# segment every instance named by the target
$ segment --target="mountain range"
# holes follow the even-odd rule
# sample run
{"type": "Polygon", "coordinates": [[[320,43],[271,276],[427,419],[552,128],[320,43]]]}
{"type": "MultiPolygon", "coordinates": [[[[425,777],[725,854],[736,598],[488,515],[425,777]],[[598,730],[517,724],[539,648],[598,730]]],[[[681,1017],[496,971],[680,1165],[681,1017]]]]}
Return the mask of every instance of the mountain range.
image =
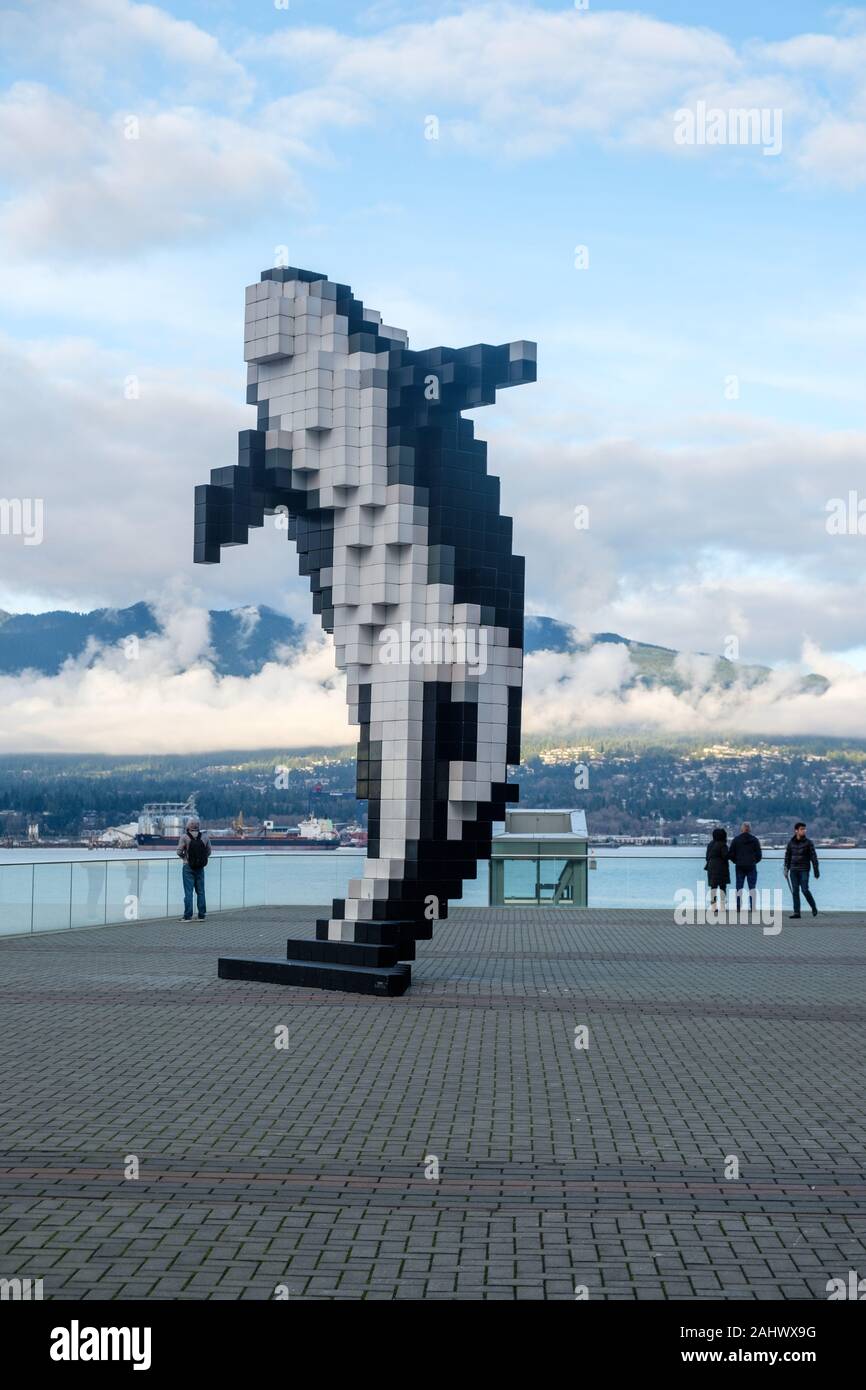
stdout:
{"type": "MultiPolygon", "coordinates": [[[[13,614],[0,610],[0,675],[17,675],[28,669],[46,675],[56,675],[67,660],[80,658],[88,651],[116,644],[133,634],[141,638],[157,634],[161,627],[152,606],[143,601],[122,609],[101,608],[84,613],[60,610],[36,614],[13,614]]],[[[302,644],[306,628],[265,605],[232,610],[210,610],[210,643],[214,669],[219,675],[248,676],[260,670],[280,647],[292,649],[302,644]]],[[[550,617],[532,615],[526,619],[525,651],[584,652],[603,644],[626,645],[634,670],[633,684],[681,690],[689,684],[676,665],[679,654],[675,649],[639,642],[608,631],[581,638],[572,626],[550,617]]],[[[770,675],[769,667],[740,663],[717,657],[712,676],[721,687],[734,683],[758,684],[770,675]]],[[[819,690],[827,684],[821,676],[809,675],[803,679],[803,689],[819,690]]]]}

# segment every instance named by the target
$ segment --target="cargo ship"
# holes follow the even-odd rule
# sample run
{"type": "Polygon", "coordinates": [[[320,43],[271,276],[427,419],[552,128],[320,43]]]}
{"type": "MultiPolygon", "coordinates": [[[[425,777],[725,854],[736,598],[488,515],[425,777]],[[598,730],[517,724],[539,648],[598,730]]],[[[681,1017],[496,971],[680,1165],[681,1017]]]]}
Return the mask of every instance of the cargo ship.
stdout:
{"type": "MultiPolygon", "coordinates": [[[[309,816],[295,825],[277,825],[274,821],[266,820],[258,827],[246,827],[241,812],[230,828],[214,827],[202,821],[202,827],[208,835],[214,851],[234,849],[267,849],[319,851],[336,850],[342,842],[330,819],[309,816]]],[[[189,818],[198,815],[194,796],[184,802],[147,803],[140,813],[134,839],[139,849],[175,848],[189,818]]]]}

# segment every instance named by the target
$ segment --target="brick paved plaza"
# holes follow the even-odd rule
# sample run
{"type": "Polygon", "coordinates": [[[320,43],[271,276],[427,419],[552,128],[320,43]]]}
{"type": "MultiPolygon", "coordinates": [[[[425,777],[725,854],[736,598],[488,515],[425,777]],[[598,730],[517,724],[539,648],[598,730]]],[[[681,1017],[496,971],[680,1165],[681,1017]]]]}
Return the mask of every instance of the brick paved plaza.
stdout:
{"type": "Polygon", "coordinates": [[[0,941],[3,1061],[0,1076],[0,1276],[43,1278],[45,1298],[269,1299],[282,1284],[293,1298],[573,1299],[580,1284],[592,1299],[824,1299],[827,1279],[866,1272],[866,1183],[863,1172],[866,1094],[866,918],[843,913],[789,925],[775,938],[754,927],[676,927],[665,912],[458,909],[419,950],[410,993],[392,1000],[217,980],[219,953],[282,954],[287,935],[311,934],[316,908],[283,908],[224,913],[201,925],[155,922],[0,941]],[[589,1026],[589,1048],[575,1050],[574,1027],[589,1026]],[[724,1179],[727,1155],[739,1157],[740,1179],[724,1179]],[[123,1177],[128,1154],[141,1161],[138,1180],[123,1177]],[[424,1177],[430,1155],[442,1165],[438,1183],[424,1177]],[[288,1050],[273,1046],[279,1026],[288,1026],[288,1050]]]}

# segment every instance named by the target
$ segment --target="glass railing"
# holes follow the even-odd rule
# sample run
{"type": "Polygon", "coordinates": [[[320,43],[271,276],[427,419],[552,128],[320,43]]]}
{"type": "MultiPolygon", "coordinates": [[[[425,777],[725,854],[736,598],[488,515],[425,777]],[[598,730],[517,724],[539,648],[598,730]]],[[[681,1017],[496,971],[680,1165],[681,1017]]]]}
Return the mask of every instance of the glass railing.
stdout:
{"type": "MultiPolygon", "coordinates": [[[[183,911],[181,864],[170,855],[0,862],[0,936],[178,917],[183,911]]],[[[535,867],[530,856],[525,865],[513,860],[512,880],[522,904],[573,906],[578,899],[568,884],[571,872],[576,883],[585,876],[587,905],[591,908],[673,908],[684,889],[696,895],[705,883],[703,851],[607,850],[535,867]]],[[[208,912],[258,906],[304,905],[321,906],[346,893],[350,880],[362,876],[365,852],[264,852],[213,854],[205,875],[208,912]]],[[[848,851],[822,851],[820,880],[811,884],[822,911],[866,910],[866,856],[848,851]]],[[[759,890],[782,890],[786,912],[791,901],[779,853],[766,853],[759,869],[759,890]]],[[[466,882],[461,903],[469,907],[488,904],[488,864],[481,862],[476,879],[466,882]]]]}
{"type": "MultiPolygon", "coordinates": [[[[697,898],[707,891],[703,848],[684,847],[665,852],[657,849],[641,851],[631,848],[623,851],[607,850],[593,853],[588,857],[587,896],[589,907],[662,909],[674,907],[679,893],[690,892],[697,898]]],[[[810,887],[821,911],[866,911],[866,853],[852,851],[818,850],[821,875],[817,881],[811,876],[810,887]]],[[[759,892],[773,894],[779,889],[784,912],[792,911],[792,897],[784,872],[784,851],[766,851],[758,867],[757,886],[759,892]]],[[[728,891],[729,906],[734,906],[734,870],[731,866],[731,885],[728,891]]]]}

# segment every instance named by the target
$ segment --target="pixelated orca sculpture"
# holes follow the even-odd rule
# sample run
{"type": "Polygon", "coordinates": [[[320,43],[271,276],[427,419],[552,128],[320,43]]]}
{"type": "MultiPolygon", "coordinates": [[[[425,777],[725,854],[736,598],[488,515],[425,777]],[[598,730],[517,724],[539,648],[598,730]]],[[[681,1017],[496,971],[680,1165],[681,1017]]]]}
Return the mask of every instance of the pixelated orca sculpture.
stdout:
{"type": "Polygon", "coordinates": [[[210,483],[196,488],[195,560],[215,564],[223,546],[247,544],[249,530],[275,513],[297,545],[301,573],[310,577],[314,611],[334,638],[337,666],[346,673],[351,722],[360,725],[356,795],[368,801],[368,848],[363,874],[316,927],[316,940],[289,940],[286,960],[220,959],[219,975],[377,994],[402,994],[409,984],[416,939],[425,939],[491,849],[492,827],[518,792],[507,780],[507,764],[519,762],[525,561],[512,553],[512,522],[499,511],[499,481],[486,471],[486,447],[460,412],[495,402],[495,390],[536,380],[535,345],[528,342],[412,351],[405,331],[387,327],[344,286],[311,271],[279,267],[246,289],[245,356],[248,366],[247,402],[258,406],[257,428],[240,433],[238,465],[212,470],[210,483]]]}

